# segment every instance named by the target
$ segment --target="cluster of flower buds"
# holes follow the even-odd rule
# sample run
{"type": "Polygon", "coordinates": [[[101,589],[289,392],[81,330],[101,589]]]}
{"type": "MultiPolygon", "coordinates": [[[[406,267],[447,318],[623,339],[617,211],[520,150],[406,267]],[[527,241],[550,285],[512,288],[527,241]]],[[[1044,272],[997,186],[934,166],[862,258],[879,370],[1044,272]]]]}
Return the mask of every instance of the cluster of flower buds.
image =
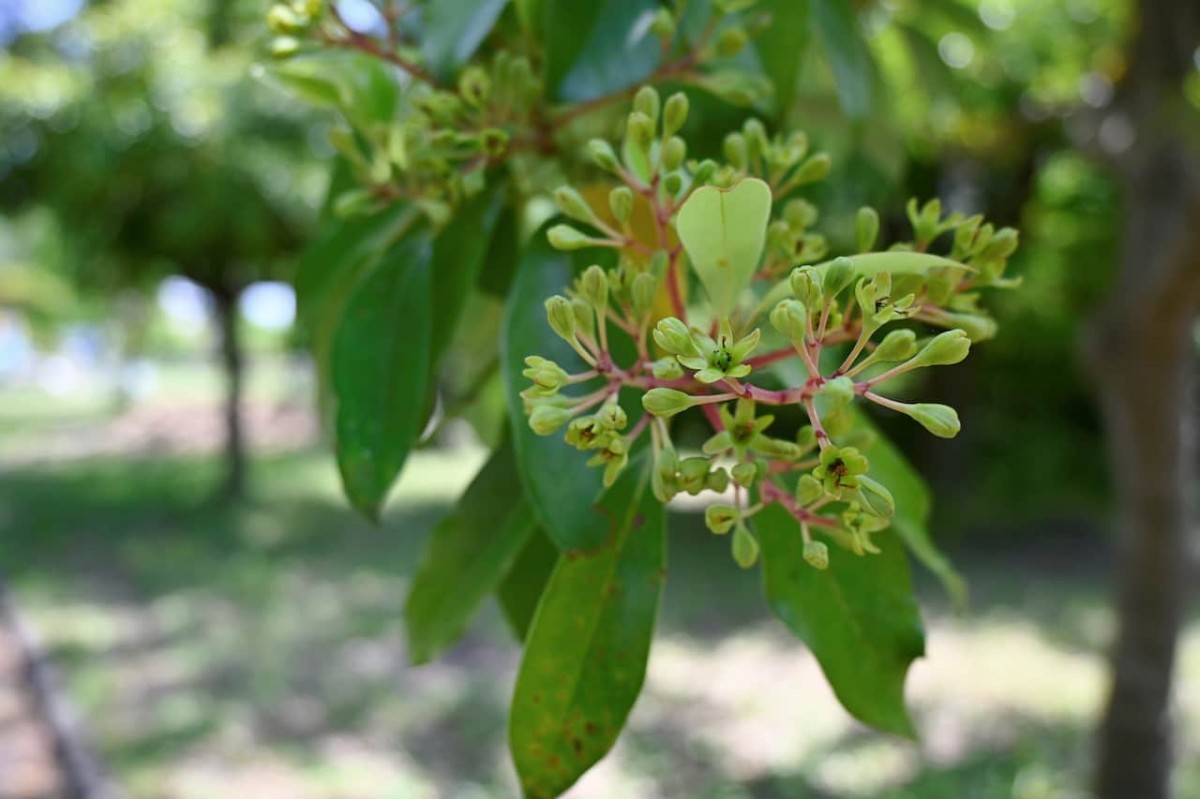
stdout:
{"type": "Polygon", "coordinates": [[[716,492],[722,498],[707,508],[705,522],[714,534],[731,534],[733,558],[745,568],[757,561],[758,545],[749,519],[768,505],[780,504],[797,520],[807,562],[821,570],[831,563],[827,541],[859,555],[877,551],[870,536],[889,527],[897,504],[888,487],[870,473],[872,434],[857,422],[855,403],[871,403],[908,416],[938,437],[954,437],[961,427],[955,409],[942,404],[903,402],[891,396],[915,370],[962,362],[974,342],[993,336],[996,325],[979,305],[980,288],[1015,285],[1002,274],[1016,244],[1015,230],[993,228],[978,217],[944,216],[938,202],[910,206],[914,238],[878,252],[879,216],[873,209],[861,209],[856,220],[857,253],[814,263],[825,254],[825,240],[811,230],[818,212],[805,201],[788,195],[829,172],[828,158],[809,154],[803,136],[770,139],[756,121],[726,141],[726,163],[688,161],[680,130],[687,112],[687,98],[676,94],[663,103],[651,88],[637,94],[618,155],[608,143],[594,140],[588,147],[596,164],[616,178],[607,209],[596,209],[576,190],[564,186],[555,197],[570,222],[549,229],[551,244],[564,249],[599,247],[618,250],[617,267],[590,266],[566,293],[545,302],[551,329],[572,346],[581,363],[574,373],[534,355],[526,361],[532,386],[523,394],[532,429],[546,435],[566,426],[568,443],[595,452],[591,462],[604,467],[607,484],[627,465],[636,440],[649,430],[653,492],[664,503],[680,493],[716,492]],[[671,437],[670,418],[690,409],[703,411],[714,431],[699,451],[682,457],[671,437]],[[771,435],[775,417],[763,411],[779,406],[800,408],[807,420],[795,435],[771,435]],[[617,402],[621,388],[641,391],[641,416],[631,424],[617,402]],[[688,269],[700,280],[707,302],[684,300],[688,269]],[[639,202],[650,225],[634,224],[639,202]],[[564,390],[578,384],[583,392],[570,397],[564,390]],[[945,256],[928,252],[942,244],[945,256]]]}

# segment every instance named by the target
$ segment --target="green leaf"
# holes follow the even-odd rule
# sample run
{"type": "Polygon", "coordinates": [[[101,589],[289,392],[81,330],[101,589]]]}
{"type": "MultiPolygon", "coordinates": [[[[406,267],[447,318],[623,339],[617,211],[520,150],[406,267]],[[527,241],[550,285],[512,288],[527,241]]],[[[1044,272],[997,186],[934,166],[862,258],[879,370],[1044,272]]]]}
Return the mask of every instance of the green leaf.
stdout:
{"type": "Polygon", "coordinates": [[[780,118],[786,114],[796,94],[800,65],[806,53],[809,35],[809,0],[760,0],[755,7],[770,12],[772,22],[757,35],[754,41],[764,73],[770,78],[775,89],[776,107],[780,118]]]}
{"type": "Polygon", "coordinates": [[[594,551],[560,558],[533,619],[516,685],[510,717],[510,746],[524,792],[531,799],[558,797],[610,750],[638,696],[643,682],[663,580],[665,560],[664,508],[647,489],[645,469],[629,468],[601,502],[610,524],[608,541],[594,551]]]}
{"type": "Polygon", "coordinates": [[[839,101],[846,114],[854,119],[864,119],[870,111],[873,99],[873,88],[875,69],[872,57],[859,29],[855,12],[850,0],[812,0],[812,23],[830,60],[836,81],[839,101]]]}
{"type": "Polygon", "coordinates": [[[511,443],[505,442],[491,457],[471,483],[451,514],[434,529],[415,576],[404,609],[411,660],[422,664],[435,657],[459,639],[484,600],[504,579],[534,531],[533,519],[522,495],[511,443]]]}
{"type": "Polygon", "coordinates": [[[565,444],[560,436],[537,436],[529,427],[522,411],[523,401],[519,394],[529,383],[522,375],[526,355],[539,355],[555,361],[570,373],[588,368],[571,348],[550,330],[543,305],[545,298],[563,291],[576,273],[576,263],[586,262],[590,249],[567,253],[554,250],[546,240],[545,231],[554,220],[536,233],[520,261],[509,296],[503,332],[501,361],[518,464],[527,496],[540,525],[561,551],[586,550],[602,545],[609,537],[610,519],[594,504],[603,492],[601,470],[586,466],[586,455],[565,444]]]}
{"type": "Polygon", "coordinates": [[[529,537],[508,574],[498,588],[497,595],[502,611],[518,639],[524,641],[537,606],[559,557],[558,551],[551,540],[538,528],[529,537]]]}
{"type": "Polygon", "coordinates": [[[932,540],[928,527],[931,504],[930,491],[921,476],[903,455],[862,411],[855,408],[855,424],[876,433],[875,442],[865,451],[870,463],[870,475],[888,488],[895,499],[896,509],[891,526],[914,556],[941,581],[955,608],[960,611],[964,610],[968,601],[968,587],[966,582],[932,540]]]}
{"type": "Polygon", "coordinates": [[[506,204],[502,209],[492,232],[485,262],[479,272],[478,279],[479,288],[489,294],[502,298],[507,297],[520,257],[520,236],[518,214],[511,204],[506,204]]]}
{"type": "Polygon", "coordinates": [[[698,276],[704,285],[710,300],[719,318],[727,317],[736,305],[741,292],[749,285],[762,254],[771,207],[771,191],[767,184],[757,178],[747,178],[729,189],[706,186],[693,191],[678,213],[676,225],[678,235],[698,276]]]}
{"type": "Polygon", "coordinates": [[[647,77],[657,68],[660,58],[659,40],[648,30],[649,17],[660,7],[656,0],[598,0],[582,3],[577,0],[544,0],[545,78],[549,95],[557,100],[575,102],[586,101],[630,87],[647,77]]]}
{"type": "Polygon", "coordinates": [[[433,244],[433,281],[432,364],[434,369],[453,336],[463,308],[489,253],[488,243],[501,209],[502,189],[496,187],[477,195],[466,203],[438,235],[433,244]]]}
{"type": "Polygon", "coordinates": [[[443,79],[449,79],[456,68],[470,59],[491,30],[505,7],[507,0],[432,0],[422,6],[422,16],[424,27],[421,43],[422,52],[434,72],[443,79]]]}
{"type": "Polygon", "coordinates": [[[387,251],[373,270],[353,291],[335,336],[332,363],[332,381],[336,412],[336,433],[338,464],[350,503],[370,519],[377,520],[384,499],[400,471],[412,445],[419,434],[428,380],[431,343],[430,261],[432,253],[427,235],[407,236],[387,251]]]}
{"type": "Polygon", "coordinates": [[[893,536],[878,533],[873,540],[882,552],[860,557],[839,548],[832,549],[828,569],[818,571],[803,560],[803,542],[797,522],[779,504],[772,504],[754,516],[753,525],[761,543],[766,597],[773,612],[810,648],[842,705],[859,720],[882,730],[906,736],[916,735],[904,703],[904,682],[911,661],[924,655],[924,638],[907,562],[900,540],[893,536]]]}

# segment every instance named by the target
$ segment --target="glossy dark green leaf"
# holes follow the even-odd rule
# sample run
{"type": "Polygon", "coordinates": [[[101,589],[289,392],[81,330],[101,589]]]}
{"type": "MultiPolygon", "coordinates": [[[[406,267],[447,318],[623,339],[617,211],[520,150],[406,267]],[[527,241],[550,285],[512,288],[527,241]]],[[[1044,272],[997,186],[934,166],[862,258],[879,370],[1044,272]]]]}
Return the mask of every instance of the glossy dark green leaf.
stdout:
{"type": "Polygon", "coordinates": [[[393,245],[354,290],[347,303],[333,343],[332,382],[335,405],[337,456],[344,487],[352,504],[369,519],[378,519],[381,506],[419,433],[428,381],[431,338],[430,264],[431,248],[427,235],[412,235],[393,245]]]}
{"type": "Polygon", "coordinates": [[[570,373],[588,368],[570,347],[553,333],[546,320],[544,299],[564,291],[575,275],[575,254],[556,251],[547,243],[543,229],[534,235],[520,261],[509,296],[502,340],[501,362],[518,464],[527,495],[540,525],[561,551],[584,550],[599,546],[609,537],[610,521],[596,503],[603,491],[601,470],[586,466],[587,455],[565,444],[561,435],[538,436],[529,428],[522,410],[523,402],[519,394],[529,383],[522,375],[525,356],[538,355],[555,361],[570,373]]]}
{"type": "Polygon", "coordinates": [[[766,11],[771,15],[771,23],[757,35],[754,41],[764,73],[770,78],[775,89],[776,106],[780,115],[784,115],[794,99],[801,62],[806,53],[809,35],[809,0],[761,0],[754,8],[766,11]]]}
{"type": "Polygon", "coordinates": [[[461,497],[454,511],[434,529],[414,578],[404,609],[410,656],[414,663],[423,663],[435,657],[459,639],[485,599],[501,582],[510,571],[534,530],[533,519],[522,494],[511,444],[506,442],[490,458],[461,497]]]}
{"type": "Polygon", "coordinates": [[[464,306],[489,253],[489,241],[501,209],[502,194],[499,187],[493,187],[466,202],[434,240],[432,274],[433,319],[432,326],[432,361],[435,367],[453,336],[464,306]]]}
{"type": "Polygon", "coordinates": [[[828,569],[816,570],[803,560],[803,543],[797,522],[779,504],[772,504],[752,519],[761,545],[766,596],[771,609],[812,651],[842,705],[856,718],[879,729],[911,737],[915,732],[904,704],[904,683],[911,661],[924,655],[924,639],[918,608],[912,592],[910,572],[903,546],[897,537],[882,532],[872,537],[882,553],[860,557],[832,545],[828,569]]]}
{"type": "Polygon", "coordinates": [[[608,541],[593,551],[561,557],[534,615],[516,685],[510,719],[510,746],[525,795],[531,799],[558,797],[610,750],[638,696],[643,682],[664,575],[665,555],[664,508],[648,491],[645,470],[630,467],[601,501],[610,525],[608,541]]]}
{"type": "Polygon", "coordinates": [[[903,455],[862,412],[856,412],[856,423],[877,433],[876,440],[866,451],[870,464],[870,475],[889,489],[895,499],[896,509],[891,526],[901,538],[911,553],[939,579],[955,607],[960,610],[965,609],[968,598],[968,588],[966,582],[935,544],[928,528],[931,504],[931,494],[924,480],[903,455]]]}
{"type": "Polygon", "coordinates": [[[875,69],[873,59],[860,31],[853,4],[848,0],[810,0],[812,26],[823,45],[833,69],[840,103],[846,114],[855,119],[863,119],[871,110],[875,69]]]}
{"type": "Polygon", "coordinates": [[[558,550],[543,531],[538,529],[527,539],[524,547],[497,590],[497,596],[502,610],[510,626],[519,640],[525,639],[536,608],[559,557],[558,550]]]}
{"type": "Polygon", "coordinates": [[[659,7],[657,0],[596,0],[592,3],[574,0],[544,0],[545,78],[551,98],[579,103],[633,86],[655,70],[660,60],[660,41],[648,29],[648,19],[659,7]]]}
{"type": "Polygon", "coordinates": [[[422,52],[435,73],[444,79],[450,78],[456,68],[470,59],[491,30],[508,0],[434,0],[423,5],[423,34],[421,38],[422,52]]]}
{"type": "Polygon", "coordinates": [[[507,297],[520,257],[520,239],[519,220],[517,212],[511,204],[506,204],[502,209],[493,229],[485,260],[479,272],[478,285],[483,291],[501,298],[507,297]]]}

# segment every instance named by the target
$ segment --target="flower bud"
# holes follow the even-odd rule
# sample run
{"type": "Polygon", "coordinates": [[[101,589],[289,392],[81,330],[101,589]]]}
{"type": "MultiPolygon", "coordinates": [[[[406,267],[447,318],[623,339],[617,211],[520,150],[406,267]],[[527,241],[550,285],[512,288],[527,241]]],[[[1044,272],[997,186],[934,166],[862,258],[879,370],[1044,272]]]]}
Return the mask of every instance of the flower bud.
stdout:
{"type": "Polygon", "coordinates": [[[970,339],[964,331],[956,329],[943,332],[934,337],[910,362],[913,368],[956,364],[962,361],[967,357],[970,347],[970,339]]]}
{"type": "Polygon", "coordinates": [[[834,379],[826,381],[820,391],[820,395],[825,401],[830,409],[839,407],[849,404],[855,397],[855,385],[851,377],[841,376],[834,379]]]}
{"type": "Polygon", "coordinates": [[[724,468],[718,468],[709,472],[705,479],[705,488],[716,493],[721,493],[725,492],[729,484],[729,474],[724,468]]]}
{"type": "Polygon", "coordinates": [[[576,250],[596,245],[596,241],[574,228],[564,224],[559,224],[550,228],[547,232],[547,237],[552,247],[559,250],[576,250]]]}
{"type": "Polygon", "coordinates": [[[641,87],[637,92],[633,101],[633,109],[643,114],[653,123],[657,123],[660,110],[660,97],[657,91],[654,87],[647,85],[641,87]]]}
{"type": "Polygon", "coordinates": [[[791,181],[798,185],[802,185],[822,180],[830,173],[832,166],[832,160],[827,153],[816,153],[798,168],[791,181]]]}
{"type": "Polygon", "coordinates": [[[270,9],[267,15],[267,25],[273,33],[283,35],[303,33],[308,21],[304,19],[291,8],[282,4],[277,4],[270,9]]]}
{"type": "Polygon", "coordinates": [[[627,424],[627,416],[625,412],[616,401],[615,397],[605,403],[596,414],[596,419],[603,425],[612,430],[621,430],[625,428],[627,424]]]}
{"type": "Polygon", "coordinates": [[[1007,259],[1014,253],[1019,244],[1019,234],[1016,229],[1005,227],[995,233],[982,255],[985,258],[1007,259]]]}
{"type": "Polygon", "coordinates": [[[672,136],[667,140],[662,149],[661,158],[662,167],[665,171],[672,172],[678,169],[682,164],[686,156],[686,144],[683,139],[677,136],[672,136]]]}
{"type": "Polygon", "coordinates": [[[587,268],[581,276],[579,283],[579,292],[582,299],[596,309],[598,314],[604,313],[608,303],[608,296],[609,284],[607,275],[602,267],[593,264],[587,268]]]}
{"type": "Polygon", "coordinates": [[[751,161],[757,161],[764,158],[769,145],[769,140],[763,123],[756,118],[750,118],[743,125],[743,133],[747,141],[748,155],[751,161]]]}
{"type": "Polygon", "coordinates": [[[597,219],[594,210],[577,190],[569,186],[562,186],[554,191],[554,198],[559,209],[567,216],[581,222],[590,223],[597,219]]]}
{"type": "Polygon", "coordinates": [[[595,316],[592,306],[581,298],[576,297],[571,299],[571,309],[574,316],[577,332],[589,337],[594,336],[595,316]]]}
{"type": "Polygon", "coordinates": [[[271,41],[270,48],[270,54],[273,58],[281,60],[287,59],[294,55],[299,51],[301,44],[300,40],[292,36],[277,36],[271,41]]]}
{"type": "Polygon", "coordinates": [[[727,57],[735,55],[743,49],[748,40],[747,32],[741,27],[730,27],[722,31],[715,44],[715,51],[718,56],[727,57]]]}
{"type": "Polygon", "coordinates": [[[878,237],[880,226],[880,218],[875,209],[868,207],[861,207],[857,213],[856,220],[856,236],[857,252],[864,253],[873,250],[878,237]]]}
{"type": "Polygon", "coordinates": [[[569,378],[567,372],[554,362],[538,356],[529,356],[525,358],[526,369],[522,371],[522,375],[530,380],[541,389],[556,390],[568,384],[569,378]]]}
{"type": "Polygon", "coordinates": [[[686,94],[677,91],[668,98],[664,107],[662,123],[663,135],[669,137],[677,133],[685,124],[689,109],[689,102],[686,94]]]}
{"type": "Polygon", "coordinates": [[[671,355],[690,356],[695,353],[695,346],[690,332],[686,324],[674,317],[666,317],[658,321],[653,332],[653,339],[663,351],[671,355]]]}
{"type": "Polygon", "coordinates": [[[587,145],[587,152],[592,161],[603,170],[612,173],[619,173],[620,167],[615,152],[610,144],[602,139],[591,139],[587,145]]]}
{"type": "Polygon", "coordinates": [[[724,138],[723,149],[725,158],[734,169],[743,170],[748,166],[748,150],[745,138],[741,133],[730,133],[724,138]]]}
{"type": "Polygon", "coordinates": [[[683,392],[677,390],[659,387],[650,390],[642,398],[643,407],[653,415],[663,418],[668,418],[691,407],[693,403],[693,398],[683,392]]]}
{"type": "Polygon", "coordinates": [[[670,356],[653,361],[651,364],[652,373],[656,379],[665,380],[670,380],[677,379],[683,376],[683,368],[675,358],[670,356]]]}
{"type": "Polygon", "coordinates": [[[796,442],[803,452],[807,452],[813,449],[817,446],[817,441],[814,429],[810,425],[806,425],[797,430],[796,442]]]}
{"type": "Polygon", "coordinates": [[[659,289],[660,281],[649,273],[640,273],[634,277],[630,291],[634,315],[639,318],[645,317],[653,308],[659,289]]]}
{"type": "Polygon", "coordinates": [[[829,562],[828,546],[822,542],[810,540],[804,543],[803,550],[803,558],[812,567],[822,571],[828,568],[829,562]]]}
{"type": "Polygon", "coordinates": [[[822,300],[822,284],[820,274],[811,267],[805,266],[793,270],[790,277],[790,283],[794,297],[807,307],[818,307],[822,300]]]}
{"type": "Polygon", "coordinates": [[[753,535],[745,525],[739,523],[735,529],[732,542],[732,555],[736,563],[743,568],[751,568],[757,561],[759,554],[759,544],[753,535]]]}
{"type": "Polygon", "coordinates": [[[918,403],[897,409],[914,419],[933,435],[943,438],[954,438],[962,428],[957,413],[954,408],[945,405],[928,403],[918,403]]]}
{"type": "Polygon", "coordinates": [[[917,352],[916,335],[911,329],[900,329],[889,332],[881,341],[871,356],[872,360],[883,362],[891,362],[907,360],[917,352]]]}
{"type": "Polygon", "coordinates": [[[795,494],[796,501],[803,506],[811,505],[820,499],[825,495],[825,490],[822,482],[810,474],[804,474],[799,479],[797,483],[795,494]]]}
{"type": "Polygon", "coordinates": [[[830,297],[835,297],[853,282],[854,278],[853,262],[848,258],[839,257],[829,266],[822,279],[822,285],[825,293],[830,297]]]}
{"type": "Polygon", "coordinates": [[[635,145],[641,148],[648,148],[655,137],[655,123],[650,116],[640,111],[634,110],[628,116],[626,134],[629,140],[635,145]]]}
{"type": "Polygon", "coordinates": [[[609,204],[611,212],[619,224],[624,225],[628,224],[632,216],[634,198],[631,189],[627,186],[622,185],[615,188],[609,193],[609,204]]]}
{"type": "Polygon", "coordinates": [[[569,341],[574,341],[576,333],[576,319],[569,300],[561,295],[556,295],[547,299],[544,304],[547,314],[548,321],[553,331],[563,339],[569,341]]]}
{"type": "Polygon", "coordinates": [[[734,482],[739,486],[743,488],[750,488],[760,476],[758,465],[754,462],[742,462],[735,465],[732,470],[732,477],[734,482]]]}
{"type": "Polygon", "coordinates": [[[459,94],[467,104],[477,109],[482,107],[486,104],[491,92],[491,80],[486,71],[480,67],[472,65],[466,68],[459,77],[458,84],[459,94]]]}
{"type": "Polygon", "coordinates": [[[676,22],[674,16],[668,8],[660,8],[655,14],[653,20],[650,25],[650,32],[661,39],[668,40],[672,39],[675,33],[676,27],[676,22]]]}
{"type": "Polygon", "coordinates": [[[698,164],[693,172],[693,181],[694,185],[699,186],[707,184],[712,178],[718,167],[717,163],[710,159],[706,159],[698,164]]]}
{"type": "Polygon", "coordinates": [[[665,192],[672,197],[677,197],[680,193],[683,187],[683,179],[681,174],[677,172],[671,172],[664,177],[662,185],[665,192]]]}
{"type": "Polygon", "coordinates": [[[533,408],[528,420],[529,427],[538,435],[548,435],[554,432],[569,420],[573,415],[570,409],[544,404],[540,404],[533,408]]]}
{"type": "Polygon", "coordinates": [[[806,337],[806,310],[804,304],[794,299],[786,299],[777,304],[770,314],[770,322],[775,329],[785,336],[795,345],[800,346],[806,337]]]}
{"type": "Polygon", "coordinates": [[[858,496],[864,509],[876,516],[883,517],[891,517],[895,511],[895,501],[889,490],[877,481],[865,475],[858,476],[859,488],[858,496]]]}
{"type": "Polygon", "coordinates": [[[730,531],[740,516],[738,509],[734,506],[723,504],[709,505],[705,510],[705,524],[713,534],[724,534],[730,531]]]}

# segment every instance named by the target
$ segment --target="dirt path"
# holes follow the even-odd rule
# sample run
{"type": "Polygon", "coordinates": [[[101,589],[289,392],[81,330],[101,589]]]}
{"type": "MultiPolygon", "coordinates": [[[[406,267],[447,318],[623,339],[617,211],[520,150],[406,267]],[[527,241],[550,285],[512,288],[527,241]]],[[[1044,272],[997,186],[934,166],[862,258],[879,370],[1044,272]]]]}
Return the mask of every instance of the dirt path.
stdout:
{"type": "Polygon", "coordinates": [[[42,718],[29,690],[22,648],[14,631],[0,620],[0,799],[60,799],[68,796],[55,753],[54,735],[42,718]]]}

